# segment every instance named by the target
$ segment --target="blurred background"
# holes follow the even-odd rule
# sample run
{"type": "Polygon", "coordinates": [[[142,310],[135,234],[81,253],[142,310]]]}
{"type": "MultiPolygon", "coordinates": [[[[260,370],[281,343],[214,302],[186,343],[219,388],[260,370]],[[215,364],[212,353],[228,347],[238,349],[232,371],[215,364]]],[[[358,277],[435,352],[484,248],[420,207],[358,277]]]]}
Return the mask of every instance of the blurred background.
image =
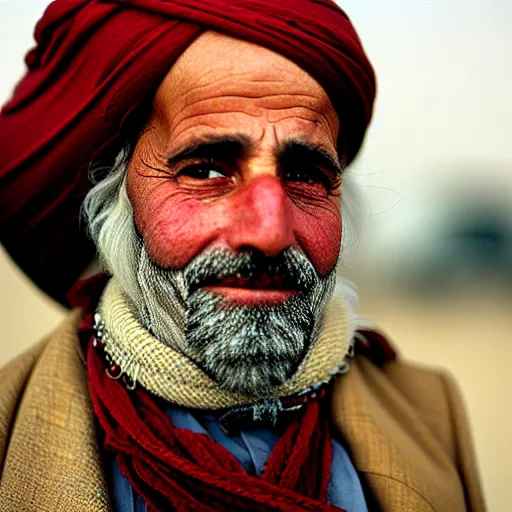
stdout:
{"type": "MultiPolygon", "coordinates": [[[[489,510],[503,512],[511,510],[512,490],[509,480],[512,469],[512,370],[512,98],[512,2],[507,0],[339,0],[355,24],[377,72],[379,88],[375,114],[362,153],[347,174],[347,232],[341,274],[359,284],[362,312],[382,327],[406,359],[447,369],[455,376],[465,398],[471,422],[489,510]]],[[[4,251],[0,251],[0,321],[4,330],[0,347],[0,367],[53,329],[66,313],[40,293],[16,268],[4,251]]],[[[49,2],[45,0],[0,0],[0,101],[5,101],[24,70],[23,55],[33,45],[33,27],[49,2]]]]}

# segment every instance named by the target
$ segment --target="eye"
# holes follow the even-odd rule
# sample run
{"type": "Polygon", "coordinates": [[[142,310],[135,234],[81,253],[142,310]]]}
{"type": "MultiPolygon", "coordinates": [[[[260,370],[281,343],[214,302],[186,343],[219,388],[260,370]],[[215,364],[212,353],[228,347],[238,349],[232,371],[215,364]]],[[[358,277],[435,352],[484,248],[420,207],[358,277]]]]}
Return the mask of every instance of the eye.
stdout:
{"type": "Polygon", "coordinates": [[[314,180],[312,175],[310,172],[300,169],[289,171],[284,173],[284,179],[287,181],[307,183],[310,183],[314,181],[318,181],[319,180],[314,180]]]}
{"type": "Polygon", "coordinates": [[[286,170],[284,173],[284,180],[288,182],[302,183],[312,185],[321,185],[328,189],[330,188],[330,185],[328,177],[318,169],[311,169],[302,167],[296,167],[298,168],[286,170]]]}
{"type": "Polygon", "coordinates": [[[189,166],[182,170],[180,174],[196,179],[201,180],[205,180],[219,178],[228,178],[227,174],[223,170],[219,168],[214,165],[208,164],[198,164],[189,166]]]}

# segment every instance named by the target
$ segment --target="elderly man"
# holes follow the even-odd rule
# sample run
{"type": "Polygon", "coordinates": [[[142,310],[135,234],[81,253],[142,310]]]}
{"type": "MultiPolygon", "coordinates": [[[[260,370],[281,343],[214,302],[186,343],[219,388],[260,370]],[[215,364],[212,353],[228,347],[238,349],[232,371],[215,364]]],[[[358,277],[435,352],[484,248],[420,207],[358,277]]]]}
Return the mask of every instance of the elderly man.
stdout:
{"type": "Polygon", "coordinates": [[[456,388],[445,375],[401,363],[384,337],[357,322],[349,285],[335,282],[343,231],[341,212],[343,171],[357,154],[370,119],[375,90],[373,70],[346,15],[330,0],[257,1],[55,0],[35,30],[38,46],[27,56],[28,72],[0,117],[1,236],[6,248],[37,284],[61,302],[92,255],[85,230],[94,243],[104,272],[76,285],[68,296],[74,311],[55,333],[1,371],[0,510],[232,511],[484,511],[467,423],[456,388]],[[80,207],[86,228],[79,225],[80,207]],[[94,186],[86,179],[90,168],[94,186]]]}

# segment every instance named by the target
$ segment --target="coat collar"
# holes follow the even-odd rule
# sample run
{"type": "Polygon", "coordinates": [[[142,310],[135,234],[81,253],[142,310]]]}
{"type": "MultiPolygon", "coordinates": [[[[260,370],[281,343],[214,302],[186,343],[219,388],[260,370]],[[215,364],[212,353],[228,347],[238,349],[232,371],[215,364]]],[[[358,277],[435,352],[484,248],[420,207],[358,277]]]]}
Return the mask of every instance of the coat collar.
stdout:
{"type": "MultiPolygon", "coordinates": [[[[335,382],[332,392],[331,413],[336,432],[344,443],[361,478],[370,510],[395,511],[399,510],[449,512],[466,509],[464,494],[456,468],[446,449],[410,402],[401,393],[384,371],[364,357],[359,356],[354,360],[349,372],[335,382]]],[[[385,364],[390,371],[399,364],[395,360],[385,364]]]]}
{"type": "Polygon", "coordinates": [[[79,352],[77,333],[81,315],[80,310],[75,310],[65,320],[48,342],[34,366],[22,394],[15,421],[12,427],[0,482],[0,511],[19,511],[53,510],[106,512],[110,510],[109,501],[96,434],[95,422],[90,402],[84,365],[79,352]]]}
{"type": "MultiPolygon", "coordinates": [[[[85,368],[79,350],[77,333],[81,313],[74,311],[49,341],[34,367],[22,398],[11,434],[0,485],[0,510],[27,510],[27,503],[33,503],[33,510],[76,510],[107,511],[110,507],[97,438],[95,422],[88,391],[85,368]]],[[[356,357],[349,372],[337,380],[332,390],[332,415],[335,432],[350,453],[366,490],[370,509],[391,512],[402,510],[449,512],[465,509],[463,493],[453,464],[444,450],[407,401],[387,379],[384,374],[363,357],[356,357]]]]}

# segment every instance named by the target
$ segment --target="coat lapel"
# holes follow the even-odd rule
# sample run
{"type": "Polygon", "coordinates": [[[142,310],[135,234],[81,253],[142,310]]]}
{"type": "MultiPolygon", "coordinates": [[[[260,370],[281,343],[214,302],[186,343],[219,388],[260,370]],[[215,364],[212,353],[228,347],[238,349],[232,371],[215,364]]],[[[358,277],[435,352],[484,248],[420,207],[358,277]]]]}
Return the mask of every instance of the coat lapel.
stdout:
{"type": "Polygon", "coordinates": [[[384,374],[364,357],[356,357],[348,373],[337,380],[333,388],[332,401],[332,418],[339,435],[351,455],[354,464],[360,475],[368,503],[369,510],[387,512],[405,511],[412,512],[453,512],[466,510],[464,495],[456,469],[446,450],[439,442],[411,404],[397,390],[384,374]]]}
{"type": "Polygon", "coordinates": [[[86,372],[80,356],[77,335],[80,313],[76,311],[68,317],[47,344],[33,370],[21,401],[12,431],[1,477],[0,498],[0,510],[7,512],[32,511],[90,511],[105,512],[110,509],[103,471],[101,465],[94,421],[87,386],[86,372]]]}
{"type": "MultiPolygon", "coordinates": [[[[0,482],[0,510],[8,512],[49,510],[70,512],[82,510],[104,512],[111,510],[96,437],[96,429],[88,392],[86,372],[80,355],[77,334],[80,315],[78,311],[71,314],[46,345],[30,376],[12,428],[0,482]]],[[[332,419],[337,432],[349,452],[361,478],[370,510],[386,512],[406,511],[411,512],[453,512],[465,510],[464,495],[453,460],[411,403],[401,394],[383,372],[363,357],[353,359],[350,371],[335,381],[332,394],[332,419]]]]}

